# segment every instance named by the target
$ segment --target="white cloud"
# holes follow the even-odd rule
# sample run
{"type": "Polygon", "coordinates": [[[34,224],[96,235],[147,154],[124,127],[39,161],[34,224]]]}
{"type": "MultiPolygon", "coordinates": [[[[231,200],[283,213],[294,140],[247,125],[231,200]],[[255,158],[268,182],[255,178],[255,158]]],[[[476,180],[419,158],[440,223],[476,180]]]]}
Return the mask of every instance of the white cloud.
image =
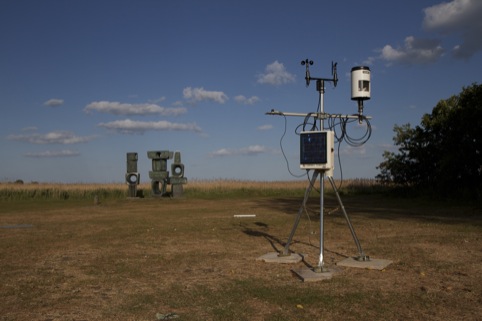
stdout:
{"type": "Polygon", "coordinates": [[[157,99],[149,100],[149,103],[158,104],[164,101],[165,101],[166,98],[163,96],[161,97],[160,97],[157,99]]]}
{"type": "Polygon", "coordinates": [[[248,98],[243,95],[239,95],[235,97],[234,98],[236,102],[248,105],[252,105],[259,101],[260,100],[259,97],[255,96],[248,98]]]}
{"type": "Polygon", "coordinates": [[[426,30],[440,33],[444,35],[450,34],[454,34],[462,37],[462,43],[454,47],[453,55],[457,58],[467,59],[482,49],[482,1],[478,0],[453,0],[449,2],[444,2],[424,9],[425,16],[423,23],[426,30]]]}
{"type": "Polygon", "coordinates": [[[359,147],[347,146],[341,149],[340,154],[342,155],[356,157],[356,156],[361,157],[363,158],[368,157],[366,145],[364,145],[359,147]]]}
{"type": "MultiPolygon", "coordinates": [[[[478,52],[482,50],[482,1],[478,0],[453,0],[448,2],[444,2],[428,7],[423,10],[425,15],[423,21],[423,25],[426,31],[438,33],[444,37],[449,36],[459,37],[460,43],[454,46],[452,50],[453,57],[461,59],[468,59],[478,52]]],[[[444,55],[444,51],[441,39],[417,39],[412,36],[406,37],[404,45],[400,47],[394,47],[388,44],[384,46],[378,59],[384,60],[390,63],[421,64],[434,62],[444,55]]],[[[375,57],[369,57],[366,62],[370,64],[374,61],[375,57]]]]}
{"type": "Polygon", "coordinates": [[[250,146],[238,149],[231,149],[223,148],[216,151],[210,153],[210,156],[213,157],[235,156],[250,155],[248,156],[264,153],[268,151],[266,147],[259,145],[252,145],[250,146]]]}
{"type": "Polygon", "coordinates": [[[438,40],[428,39],[417,39],[412,36],[410,36],[405,39],[404,47],[394,48],[390,45],[386,45],[381,52],[381,59],[391,63],[421,64],[434,62],[440,58],[444,51],[438,40]]]}
{"type": "Polygon", "coordinates": [[[205,100],[208,100],[223,104],[229,99],[227,95],[220,91],[208,91],[201,87],[197,88],[187,87],[183,89],[183,97],[188,100],[192,102],[197,102],[205,100]]]}
{"type": "Polygon", "coordinates": [[[29,157],[36,158],[45,158],[66,157],[73,157],[78,156],[81,154],[77,151],[69,150],[63,150],[59,151],[51,151],[35,152],[27,153],[23,156],[29,157]]]}
{"type": "Polygon", "coordinates": [[[121,120],[98,124],[98,126],[103,127],[107,129],[129,134],[136,133],[141,134],[147,131],[185,131],[202,132],[202,129],[194,123],[174,123],[167,121],[135,121],[128,119],[124,119],[126,120],[121,120]]]}
{"type": "MultiPolygon", "coordinates": [[[[373,64],[376,59],[377,58],[372,56],[370,57],[369,57],[362,62],[363,65],[365,66],[369,66],[373,65],[373,64]]],[[[351,76],[351,73],[348,74],[351,76]]]]}
{"type": "Polygon", "coordinates": [[[262,125],[257,128],[257,129],[263,131],[270,130],[274,127],[272,125],[268,124],[264,125],[262,125]]]}
{"type": "Polygon", "coordinates": [[[45,106],[54,107],[58,107],[62,105],[63,105],[64,101],[65,100],[61,99],[53,98],[54,99],[50,99],[45,102],[44,103],[45,106]]]}
{"type": "Polygon", "coordinates": [[[450,31],[461,26],[467,26],[476,23],[475,18],[480,18],[479,14],[482,9],[482,3],[478,0],[453,0],[449,2],[444,2],[424,9],[425,16],[423,23],[425,28],[432,30],[450,31]]]}
{"type": "Polygon", "coordinates": [[[55,131],[44,134],[35,133],[22,135],[10,135],[6,138],[10,140],[17,141],[26,142],[34,144],[72,144],[85,143],[90,141],[96,138],[96,136],[77,136],[73,133],[68,131],[55,131]]]}
{"type": "Polygon", "coordinates": [[[99,101],[88,104],[83,110],[88,113],[92,111],[95,111],[103,113],[108,113],[116,115],[149,115],[156,114],[164,116],[176,116],[187,112],[186,108],[179,107],[175,108],[165,108],[153,103],[149,104],[134,104],[114,102],[104,101],[99,101]]]}
{"type": "Polygon", "coordinates": [[[223,148],[216,151],[210,153],[211,158],[212,157],[216,157],[227,156],[233,155],[234,151],[224,148],[223,148]]]}
{"type": "Polygon", "coordinates": [[[285,66],[281,63],[276,60],[272,63],[266,66],[265,73],[258,75],[258,83],[265,84],[275,85],[279,85],[294,82],[296,76],[286,71],[285,66]]]}

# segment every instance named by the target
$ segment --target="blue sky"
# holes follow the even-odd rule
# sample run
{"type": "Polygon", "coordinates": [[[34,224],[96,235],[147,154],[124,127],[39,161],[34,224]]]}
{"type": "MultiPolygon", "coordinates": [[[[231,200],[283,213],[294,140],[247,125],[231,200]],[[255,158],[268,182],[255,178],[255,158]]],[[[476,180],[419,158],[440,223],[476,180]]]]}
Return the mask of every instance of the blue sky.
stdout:
{"type": "MultiPolygon", "coordinates": [[[[280,141],[285,129],[284,117],[264,115],[270,109],[303,113],[316,112],[319,97],[314,84],[305,87],[305,67],[299,63],[308,58],[315,62],[310,68],[312,77],[330,78],[332,60],[338,63],[338,85],[327,84],[324,99],[325,112],[351,114],[357,111],[356,102],[351,101],[350,72],[352,67],[364,65],[371,69],[371,100],[366,101],[364,113],[372,117],[372,137],[363,147],[354,148],[342,143],[340,150],[344,178],[374,178],[384,150],[393,150],[393,124],[419,124],[422,115],[431,111],[438,101],[459,93],[463,87],[482,81],[482,1],[476,0],[428,1],[345,0],[337,1],[210,1],[118,0],[114,1],[4,0],[0,2],[0,105],[2,112],[0,131],[0,181],[23,180],[27,182],[105,183],[124,182],[127,152],[138,152],[141,182],[147,182],[151,164],[146,151],[159,150],[181,151],[187,179],[293,180],[280,148],[280,141]]],[[[299,175],[299,139],[294,130],[304,119],[289,116],[282,144],[292,173],[299,175]]],[[[353,125],[347,130],[355,138],[365,132],[362,126],[353,125]]],[[[338,165],[335,170],[335,178],[341,177],[338,165]]]]}

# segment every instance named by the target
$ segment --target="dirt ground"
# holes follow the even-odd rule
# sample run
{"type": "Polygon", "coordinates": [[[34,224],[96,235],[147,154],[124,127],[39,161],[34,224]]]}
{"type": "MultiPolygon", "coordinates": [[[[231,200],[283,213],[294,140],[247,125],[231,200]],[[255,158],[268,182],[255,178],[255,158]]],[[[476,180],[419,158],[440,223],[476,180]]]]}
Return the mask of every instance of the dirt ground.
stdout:
{"type": "Polygon", "coordinates": [[[165,320],[175,318],[179,320],[482,320],[482,222],[481,209],[473,206],[459,206],[373,196],[349,196],[343,200],[365,253],[371,257],[392,260],[392,264],[382,271],[340,267],[336,263],[358,253],[345,221],[333,197],[327,197],[325,207],[324,259],[326,267],[335,273],[332,279],[314,283],[302,282],[291,269],[316,266],[319,256],[319,199],[312,198],[297,230],[290,250],[304,255],[305,261],[291,265],[260,262],[256,259],[267,253],[282,250],[290,232],[301,201],[297,198],[179,199],[150,199],[105,201],[96,206],[89,200],[84,202],[66,201],[9,202],[2,204],[0,211],[0,320],[165,320]],[[236,218],[240,214],[252,214],[256,217],[236,218]]]}

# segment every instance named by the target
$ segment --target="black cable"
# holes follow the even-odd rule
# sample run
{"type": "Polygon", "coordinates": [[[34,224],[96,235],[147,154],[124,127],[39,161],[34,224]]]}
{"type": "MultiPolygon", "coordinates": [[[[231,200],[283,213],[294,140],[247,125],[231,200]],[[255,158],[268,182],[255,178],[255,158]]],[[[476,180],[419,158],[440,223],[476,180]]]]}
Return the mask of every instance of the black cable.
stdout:
{"type": "Polygon", "coordinates": [[[285,159],[288,171],[293,177],[300,178],[306,175],[308,174],[306,173],[300,175],[296,175],[291,172],[288,159],[287,158],[283,148],[282,142],[287,130],[287,119],[286,115],[282,114],[281,114],[284,118],[285,122],[284,131],[282,136],[280,140],[280,146],[284,159],[285,159]]]}
{"type": "Polygon", "coordinates": [[[305,116],[303,124],[303,131],[306,131],[305,128],[307,124],[311,124],[312,126],[310,130],[310,131],[314,131],[317,130],[316,122],[316,118],[314,117],[313,123],[309,123],[308,121],[311,117],[312,116],[317,114],[315,113],[309,113],[305,116]]]}
{"type": "Polygon", "coordinates": [[[337,190],[340,190],[342,186],[343,182],[343,172],[341,160],[340,149],[341,145],[341,141],[339,141],[338,144],[338,151],[337,153],[338,161],[340,169],[340,183],[338,187],[337,186],[337,190]]]}
{"type": "Polygon", "coordinates": [[[333,115],[333,117],[329,117],[327,120],[328,126],[329,129],[334,132],[335,142],[335,143],[339,143],[342,142],[345,136],[345,134],[341,125],[341,115],[333,115]],[[341,130],[341,134],[339,137],[335,127],[340,126],[341,130]],[[335,121],[339,120],[338,121],[338,122],[335,121]]]}
{"type": "Polygon", "coordinates": [[[362,136],[358,138],[354,138],[348,135],[347,130],[346,128],[347,124],[357,121],[356,119],[342,118],[341,121],[342,134],[343,134],[345,142],[349,145],[353,147],[359,147],[366,143],[369,139],[371,136],[372,130],[371,125],[369,121],[365,116],[361,116],[360,120],[365,121],[367,126],[365,132],[362,136]]]}
{"type": "Polygon", "coordinates": [[[308,181],[312,189],[313,189],[320,194],[321,194],[321,191],[314,186],[311,182],[311,179],[313,178],[310,178],[309,173],[310,170],[308,168],[306,171],[306,176],[307,174],[308,181]]]}

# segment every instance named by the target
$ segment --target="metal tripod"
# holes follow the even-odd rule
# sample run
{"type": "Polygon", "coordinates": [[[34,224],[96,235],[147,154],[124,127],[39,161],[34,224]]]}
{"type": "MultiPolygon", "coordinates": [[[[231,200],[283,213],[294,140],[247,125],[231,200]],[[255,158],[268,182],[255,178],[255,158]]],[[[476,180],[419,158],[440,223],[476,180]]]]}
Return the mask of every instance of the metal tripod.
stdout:
{"type": "MultiPolygon", "coordinates": [[[[303,212],[306,206],[307,201],[316,181],[317,177],[320,176],[320,252],[318,264],[313,271],[318,272],[322,272],[326,271],[324,264],[324,186],[325,171],[315,170],[305,191],[304,198],[297,215],[288,239],[283,251],[279,256],[289,256],[290,252],[289,248],[297,228],[303,212]]],[[[358,250],[358,256],[354,259],[361,261],[368,261],[369,257],[365,255],[350,219],[345,209],[332,176],[326,176],[328,179],[337,197],[338,202],[342,211],[358,250]]]]}

